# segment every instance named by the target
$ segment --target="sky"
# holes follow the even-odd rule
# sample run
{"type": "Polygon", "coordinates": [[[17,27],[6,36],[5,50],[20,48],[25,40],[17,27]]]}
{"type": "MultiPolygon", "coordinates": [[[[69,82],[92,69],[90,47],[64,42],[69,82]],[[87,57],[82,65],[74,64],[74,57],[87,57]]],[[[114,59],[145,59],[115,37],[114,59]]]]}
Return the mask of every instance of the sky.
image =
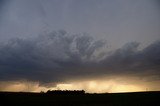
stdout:
{"type": "Polygon", "coordinates": [[[0,0],[0,91],[33,91],[37,92],[42,91],[46,91],[49,89],[83,89],[89,92],[128,92],[152,90],[160,90],[159,84],[160,80],[160,2],[157,0],[0,0]]]}

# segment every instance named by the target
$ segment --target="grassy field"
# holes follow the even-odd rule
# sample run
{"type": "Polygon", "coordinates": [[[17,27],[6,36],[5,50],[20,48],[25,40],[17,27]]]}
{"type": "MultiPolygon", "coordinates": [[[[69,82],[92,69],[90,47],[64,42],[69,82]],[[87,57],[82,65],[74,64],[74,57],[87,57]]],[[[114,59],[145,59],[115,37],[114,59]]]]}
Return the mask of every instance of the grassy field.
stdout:
{"type": "Polygon", "coordinates": [[[21,92],[17,93],[11,92],[0,92],[0,106],[5,106],[9,105],[14,106],[39,106],[37,105],[44,106],[160,106],[160,92],[156,91],[158,92],[146,92],[120,93],[115,93],[97,94],[91,94],[69,95],[58,95],[43,93],[25,93],[21,92]]]}

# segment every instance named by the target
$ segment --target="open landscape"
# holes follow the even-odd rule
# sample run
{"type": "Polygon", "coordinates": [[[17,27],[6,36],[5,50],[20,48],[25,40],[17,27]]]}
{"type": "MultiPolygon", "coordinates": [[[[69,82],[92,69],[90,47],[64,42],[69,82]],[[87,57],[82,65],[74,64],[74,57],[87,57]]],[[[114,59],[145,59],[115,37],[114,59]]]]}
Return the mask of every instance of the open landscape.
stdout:
{"type": "Polygon", "coordinates": [[[81,94],[56,94],[40,93],[14,92],[0,92],[0,97],[1,99],[0,106],[12,105],[15,106],[41,106],[39,105],[46,106],[148,106],[146,105],[155,106],[159,106],[160,104],[159,97],[160,99],[160,92],[158,91],[154,91],[152,92],[140,92],[122,93],[112,93],[94,94],[87,94],[89,93],[81,94]]]}
{"type": "Polygon", "coordinates": [[[160,0],[0,0],[0,106],[160,106],[160,0]]]}

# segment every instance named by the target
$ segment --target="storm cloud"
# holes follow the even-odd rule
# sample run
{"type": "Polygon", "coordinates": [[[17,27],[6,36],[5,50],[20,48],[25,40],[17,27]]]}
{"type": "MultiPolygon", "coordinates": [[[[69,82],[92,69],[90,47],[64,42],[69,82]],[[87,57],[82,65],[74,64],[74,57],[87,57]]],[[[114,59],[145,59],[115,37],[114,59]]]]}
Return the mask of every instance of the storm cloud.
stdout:
{"type": "Polygon", "coordinates": [[[139,48],[140,43],[134,42],[129,43],[125,44],[122,48],[116,50],[111,53],[110,56],[109,56],[103,60],[102,61],[101,63],[104,65],[105,69],[112,70],[113,73],[117,73],[117,71],[120,75],[122,73],[123,75],[126,71],[126,73],[135,74],[147,74],[152,76],[153,75],[157,75],[159,78],[160,72],[160,59],[159,55],[160,51],[160,42],[158,41],[157,41],[142,49],[139,48]]]}
{"type": "Polygon", "coordinates": [[[70,34],[63,30],[55,31],[34,37],[25,39],[19,38],[15,38],[10,40],[6,43],[0,44],[0,80],[3,81],[26,80],[33,81],[37,81],[41,83],[47,83],[51,82],[54,83],[58,83],[63,82],[68,80],[88,78],[115,75],[136,75],[142,77],[150,77],[154,80],[159,80],[160,76],[160,41],[157,41],[142,49],[139,48],[140,43],[134,42],[126,43],[123,47],[113,51],[107,52],[107,45],[106,41],[100,40],[96,40],[87,34],[70,34]]]}
{"type": "Polygon", "coordinates": [[[69,35],[64,31],[56,31],[45,35],[41,35],[35,38],[31,39],[22,39],[16,38],[9,41],[5,44],[1,45],[0,50],[0,67],[1,71],[0,72],[1,74],[0,79],[3,80],[13,80],[26,79],[36,81],[44,82],[57,81],[62,80],[70,75],[74,74],[72,75],[83,73],[83,74],[86,72],[82,72],[83,68],[84,67],[86,62],[88,63],[92,60],[96,59],[94,53],[104,45],[104,42],[99,40],[100,41],[94,41],[92,37],[84,35],[69,35]]]}

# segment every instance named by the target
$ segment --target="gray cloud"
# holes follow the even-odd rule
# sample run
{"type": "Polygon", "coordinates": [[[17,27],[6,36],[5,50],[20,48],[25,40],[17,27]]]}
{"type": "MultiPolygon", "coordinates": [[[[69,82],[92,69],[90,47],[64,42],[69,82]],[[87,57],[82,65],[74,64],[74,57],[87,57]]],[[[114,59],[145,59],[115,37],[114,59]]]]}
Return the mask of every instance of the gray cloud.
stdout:
{"type": "Polygon", "coordinates": [[[101,48],[104,44],[104,42],[98,41],[94,41],[91,37],[83,35],[70,35],[68,34],[64,31],[56,31],[46,35],[40,35],[39,37],[31,39],[22,39],[16,38],[11,40],[6,44],[1,45],[0,48],[0,72],[1,74],[0,79],[3,80],[11,80],[26,79],[35,81],[46,82],[63,80],[64,79],[70,75],[75,74],[80,74],[82,69],[85,65],[85,61],[89,61],[94,57],[95,57],[94,53],[97,49],[101,48]]]}
{"type": "Polygon", "coordinates": [[[105,75],[115,75],[119,74],[126,75],[124,74],[139,75],[156,76],[154,80],[159,79],[160,75],[159,70],[160,72],[160,56],[159,58],[160,50],[160,42],[158,41],[141,50],[138,49],[140,43],[134,42],[128,43],[121,48],[111,52],[110,51],[109,55],[105,53],[106,57],[99,60],[97,59],[101,56],[101,52],[97,53],[95,52],[101,51],[106,44],[103,40],[95,40],[87,34],[83,34],[71,35],[65,31],[61,30],[62,31],[55,31],[51,33],[43,35],[30,39],[23,39],[17,38],[10,40],[5,44],[1,44],[0,49],[0,80],[2,81],[19,80],[23,80],[38,81],[42,83],[53,82],[55,83],[78,78],[80,79],[85,78],[99,77],[105,75]]]}
{"type": "Polygon", "coordinates": [[[101,61],[101,63],[105,69],[112,70],[113,73],[117,73],[122,74],[126,73],[135,74],[148,74],[152,76],[153,75],[157,75],[159,78],[160,72],[160,65],[159,67],[160,62],[160,58],[159,56],[160,50],[159,45],[160,47],[160,43],[158,40],[147,47],[141,50],[138,49],[138,48],[140,44],[136,42],[133,42],[125,44],[122,48],[118,49],[113,52],[105,59],[101,61]]]}

